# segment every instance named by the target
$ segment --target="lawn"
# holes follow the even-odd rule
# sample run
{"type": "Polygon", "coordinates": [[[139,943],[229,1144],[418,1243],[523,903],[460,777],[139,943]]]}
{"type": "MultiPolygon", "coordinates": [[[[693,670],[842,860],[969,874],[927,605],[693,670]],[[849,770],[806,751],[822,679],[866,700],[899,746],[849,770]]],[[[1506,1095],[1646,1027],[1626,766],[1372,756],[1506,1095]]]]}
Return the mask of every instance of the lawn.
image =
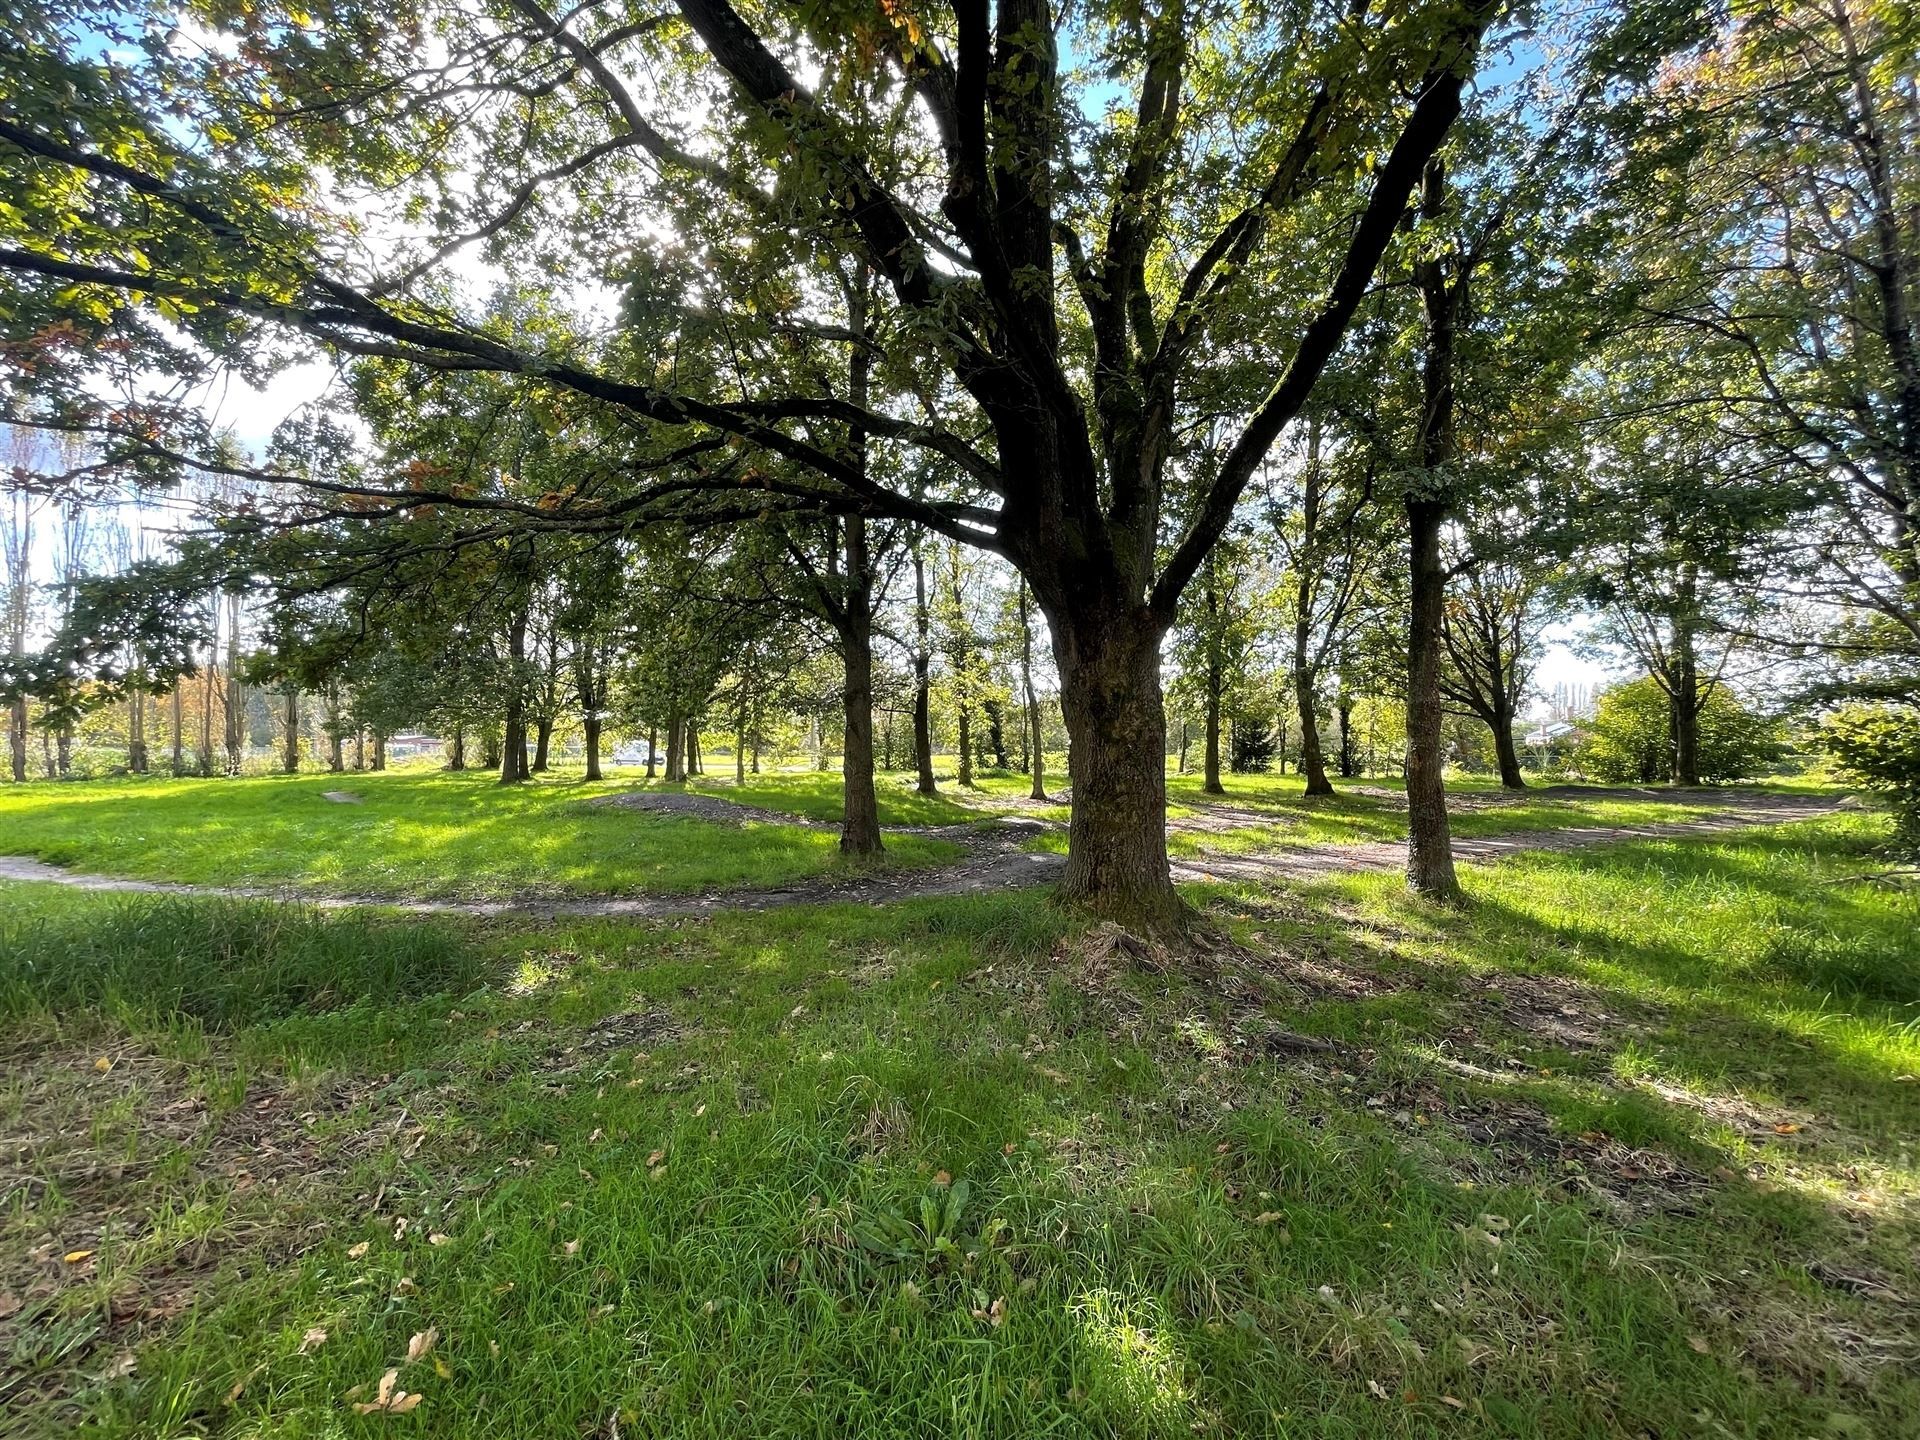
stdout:
{"type": "MultiPolygon", "coordinates": [[[[25,854],[59,865],[122,876],[209,884],[287,886],[312,893],[417,898],[682,892],[755,885],[775,886],[836,874],[845,868],[833,830],[755,821],[736,825],[585,803],[645,784],[635,772],[595,784],[564,777],[501,788],[485,774],[406,770],[378,773],[210,780],[130,779],[0,787],[0,854],[25,854]],[[328,791],[356,794],[360,803],[331,803],[328,791]]],[[[838,775],[770,778],[738,797],[751,804],[789,797],[779,808],[822,819],[838,813],[838,775]]],[[[968,819],[974,812],[917,797],[902,783],[885,786],[884,824],[968,819]]],[[[955,858],[958,848],[938,839],[902,834],[888,839],[888,862],[905,867],[955,858]]]]}
{"type": "Polygon", "coordinates": [[[1920,951],[1915,898],[1863,881],[1882,822],[1857,813],[1784,829],[1528,857],[1466,870],[1467,908],[1436,911],[1382,875],[1272,891],[1190,891],[1238,945],[1202,961],[1130,957],[1032,892],[874,907],[803,908],[666,924],[470,922],[7,886],[0,914],[1,1127],[10,1138],[0,1226],[0,1406],[23,1434],[309,1436],[405,1433],[550,1437],[791,1435],[1905,1437],[1920,1427],[1915,1131],[1920,1114],[1920,951]]]}

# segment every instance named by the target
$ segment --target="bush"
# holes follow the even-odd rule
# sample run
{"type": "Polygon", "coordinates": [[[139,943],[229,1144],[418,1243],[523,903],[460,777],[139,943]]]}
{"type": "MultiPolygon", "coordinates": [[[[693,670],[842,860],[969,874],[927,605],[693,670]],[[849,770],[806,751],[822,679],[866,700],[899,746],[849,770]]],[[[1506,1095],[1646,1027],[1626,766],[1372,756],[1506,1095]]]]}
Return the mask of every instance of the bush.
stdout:
{"type": "MultiPolygon", "coordinates": [[[[1578,761],[1586,774],[1612,783],[1651,783],[1667,779],[1671,772],[1672,746],[1669,697],[1650,675],[1612,688],[1601,695],[1578,761]]],[[[1705,702],[1699,720],[1699,770],[1702,781],[1722,781],[1746,778],[1768,772],[1783,752],[1775,722],[1744,706],[1723,687],[1715,689],[1705,702]]]]}
{"type": "Polygon", "coordinates": [[[1845,777],[1889,798],[1894,809],[1897,842],[1904,853],[1920,856],[1920,707],[1896,705],[1859,705],[1840,710],[1823,721],[1821,736],[1823,746],[1845,777]]]}

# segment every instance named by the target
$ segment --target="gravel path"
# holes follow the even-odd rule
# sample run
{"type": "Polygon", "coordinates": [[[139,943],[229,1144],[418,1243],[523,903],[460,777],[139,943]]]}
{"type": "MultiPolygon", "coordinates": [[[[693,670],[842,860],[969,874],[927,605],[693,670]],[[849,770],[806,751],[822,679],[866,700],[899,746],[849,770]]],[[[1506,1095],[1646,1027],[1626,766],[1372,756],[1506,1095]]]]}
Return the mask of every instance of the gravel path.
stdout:
{"type": "MultiPolygon", "coordinates": [[[[43,881],[99,892],[290,900],[327,910],[377,906],[410,913],[488,916],[677,918],[825,903],[883,904],[912,899],[945,897],[1033,885],[1052,880],[1064,866],[1063,855],[1024,851],[1018,845],[1048,827],[1035,820],[1010,817],[984,824],[901,829],[953,840],[968,848],[966,858],[944,867],[803,882],[790,887],[716,892],[711,894],[559,899],[530,897],[497,901],[388,899],[375,896],[311,896],[269,887],[199,885],[72,872],[28,857],[0,857],[0,880],[43,881]]],[[[1577,827],[1454,840],[1456,860],[1481,864],[1528,851],[1560,851],[1625,841],[1722,832],[1816,818],[1838,808],[1829,798],[1731,791],[1672,795],[1673,800],[1718,806],[1715,814],[1691,820],[1633,826],[1577,827]]],[[[1406,845],[1400,842],[1367,842],[1354,844],[1282,847],[1268,852],[1174,861],[1173,876],[1180,882],[1285,880],[1352,871],[1392,871],[1406,865],[1406,845]]]]}

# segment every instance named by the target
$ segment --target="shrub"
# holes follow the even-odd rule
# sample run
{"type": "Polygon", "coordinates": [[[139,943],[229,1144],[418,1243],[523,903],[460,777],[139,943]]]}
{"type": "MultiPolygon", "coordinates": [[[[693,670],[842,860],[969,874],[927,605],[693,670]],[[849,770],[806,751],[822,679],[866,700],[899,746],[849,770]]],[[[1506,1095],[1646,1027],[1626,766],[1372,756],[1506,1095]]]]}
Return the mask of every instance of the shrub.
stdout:
{"type": "Polygon", "coordinates": [[[1891,800],[1895,817],[1897,842],[1904,853],[1920,856],[1920,707],[1897,705],[1859,705],[1846,708],[1828,716],[1822,724],[1821,742],[1844,776],[1891,800]]]}
{"type": "MultiPolygon", "coordinates": [[[[1578,761],[1587,774],[1612,783],[1650,783],[1666,779],[1671,772],[1670,699],[1655,679],[1649,676],[1610,688],[1600,698],[1578,761]]],[[[1704,782],[1746,778],[1767,772],[1783,752],[1774,721],[1742,705],[1722,686],[1708,696],[1699,719],[1699,773],[1704,782]]]]}

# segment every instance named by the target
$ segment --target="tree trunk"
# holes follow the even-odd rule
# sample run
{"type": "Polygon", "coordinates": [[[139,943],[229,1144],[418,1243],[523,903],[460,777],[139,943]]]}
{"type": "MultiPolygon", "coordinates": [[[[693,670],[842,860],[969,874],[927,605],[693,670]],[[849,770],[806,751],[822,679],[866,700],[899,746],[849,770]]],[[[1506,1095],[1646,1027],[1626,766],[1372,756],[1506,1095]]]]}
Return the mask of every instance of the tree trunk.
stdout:
{"type": "Polygon", "coordinates": [[[684,745],[685,725],[679,712],[677,708],[670,710],[668,715],[665,759],[663,779],[669,784],[683,783],[685,779],[684,745]]]}
{"type": "Polygon", "coordinates": [[[930,713],[930,618],[927,604],[924,565],[920,551],[916,547],[913,558],[915,577],[916,605],[915,616],[917,643],[914,653],[915,693],[913,726],[918,792],[925,795],[937,794],[933,764],[930,713]]]}
{"type": "Polygon", "coordinates": [[[1207,694],[1205,734],[1203,792],[1220,796],[1225,793],[1221,778],[1221,679],[1219,666],[1210,662],[1207,673],[1207,694]]]}
{"type": "Polygon", "coordinates": [[[646,766],[646,779],[651,780],[656,778],[658,747],[658,725],[651,725],[648,732],[648,752],[646,766]]]}
{"type": "Polygon", "coordinates": [[[957,723],[958,739],[957,784],[962,788],[974,788],[974,778],[972,756],[972,733],[969,709],[963,697],[959,702],[957,723]]]}
{"type": "Polygon", "coordinates": [[[129,696],[128,769],[131,774],[143,775],[148,772],[148,758],[145,734],[145,689],[136,685],[129,696]]]}
{"type": "Polygon", "coordinates": [[[1305,794],[1309,796],[1330,795],[1335,792],[1326,773],[1324,756],[1318,725],[1317,704],[1312,675],[1301,663],[1297,646],[1294,677],[1296,704],[1300,717],[1301,771],[1305,778],[1305,794]]]}
{"type": "Polygon", "coordinates": [[[1355,751],[1352,721],[1353,698],[1343,691],[1337,700],[1336,710],[1339,732],[1339,745],[1337,767],[1343,778],[1356,778],[1362,771],[1355,751]]]}
{"type": "Polygon", "coordinates": [[[464,727],[455,726],[449,744],[447,769],[451,772],[463,772],[466,768],[466,751],[464,727]]]}
{"type": "Polygon", "coordinates": [[[286,774],[297,774],[299,767],[300,710],[298,689],[289,689],[286,698],[283,768],[286,774]]]}
{"type": "Polygon", "coordinates": [[[1439,541],[1446,510],[1441,502],[1409,500],[1407,507],[1411,533],[1412,555],[1408,669],[1406,786],[1409,800],[1410,843],[1408,885],[1415,892],[1447,900],[1459,894],[1450,843],[1450,828],[1446,805],[1441,744],[1445,715],[1439,683],[1443,645],[1441,634],[1445,581],[1439,541]]]}
{"type": "Polygon", "coordinates": [[[988,721],[988,747],[994,758],[995,768],[1004,771],[1009,768],[1002,707],[996,699],[989,699],[983,702],[983,709],[988,721]]]}
{"type": "Polygon", "coordinates": [[[181,691],[182,680],[176,679],[170,698],[170,766],[172,774],[177,778],[184,773],[184,720],[183,697],[181,691]]]}
{"type": "Polygon", "coordinates": [[[683,746],[683,768],[682,779],[705,774],[701,756],[699,729],[695,722],[690,720],[685,723],[685,736],[683,746]]]}
{"type": "Polygon", "coordinates": [[[1020,586],[1018,607],[1021,630],[1021,657],[1022,679],[1025,695],[1026,725],[1030,755],[1029,771],[1031,776],[1030,800],[1047,801],[1044,779],[1044,747],[1041,709],[1032,680],[1032,637],[1027,586],[1023,579],[1020,586]]]}
{"type": "Polygon", "coordinates": [[[735,776],[736,786],[744,786],[746,779],[746,762],[747,734],[744,720],[736,726],[735,737],[735,776]]]}
{"type": "Polygon", "coordinates": [[[344,769],[343,738],[338,728],[336,727],[329,731],[329,770],[334,773],[342,773],[344,769]]]}
{"type": "Polygon", "coordinates": [[[516,784],[524,779],[526,728],[523,704],[516,690],[510,690],[505,709],[500,767],[500,783],[504,785],[516,784]]]}
{"type": "Polygon", "coordinates": [[[585,756],[585,780],[598,781],[603,778],[600,763],[600,744],[602,721],[597,715],[588,714],[582,721],[585,756]]]}
{"type": "Polygon", "coordinates": [[[56,763],[58,775],[63,779],[71,774],[71,763],[73,730],[70,725],[62,724],[56,737],[56,763]]]}
{"type": "Polygon", "coordinates": [[[372,735],[372,753],[371,770],[376,773],[384,772],[387,766],[386,743],[387,738],[384,732],[375,729],[372,735]]]}
{"type": "Polygon", "coordinates": [[[1160,625],[1135,613],[1108,617],[1088,613],[1084,605],[1077,616],[1049,612],[1062,688],[1062,705],[1070,740],[1069,769],[1073,793],[1068,859],[1059,892],[1062,898],[1122,924],[1159,932],[1183,930],[1191,917],[1170,881],[1166,842],[1165,722],[1160,680],[1160,625]]]}
{"type": "MultiPolygon", "coordinates": [[[[843,854],[865,857],[881,854],[883,847],[878,818],[874,770],[874,736],[872,706],[872,575],[865,520],[852,515],[844,521],[845,557],[845,590],[838,611],[843,664],[843,820],[840,847],[843,854]]],[[[863,387],[854,387],[864,401],[863,387]]]]}
{"type": "Polygon", "coordinates": [[[24,696],[14,698],[9,708],[9,736],[12,779],[18,783],[25,783],[27,767],[27,744],[28,702],[24,696]]]}
{"type": "Polygon", "coordinates": [[[1695,786],[1701,785],[1699,763],[1699,716],[1702,707],[1691,608],[1695,586],[1692,567],[1688,566],[1682,580],[1683,608],[1674,616],[1672,654],[1669,667],[1670,677],[1667,687],[1670,699],[1671,758],[1671,782],[1676,785],[1695,786]]]}
{"type": "Polygon", "coordinates": [[[1495,750],[1501,783],[1504,788],[1520,790],[1527,788],[1526,781],[1522,772],[1513,735],[1513,718],[1510,714],[1503,722],[1495,723],[1492,727],[1495,750]]]}
{"type": "Polygon", "coordinates": [[[554,718],[550,715],[542,715],[537,718],[536,722],[534,755],[530,767],[532,773],[546,773],[549,767],[549,757],[551,737],[554,727],[554,718]]]}

